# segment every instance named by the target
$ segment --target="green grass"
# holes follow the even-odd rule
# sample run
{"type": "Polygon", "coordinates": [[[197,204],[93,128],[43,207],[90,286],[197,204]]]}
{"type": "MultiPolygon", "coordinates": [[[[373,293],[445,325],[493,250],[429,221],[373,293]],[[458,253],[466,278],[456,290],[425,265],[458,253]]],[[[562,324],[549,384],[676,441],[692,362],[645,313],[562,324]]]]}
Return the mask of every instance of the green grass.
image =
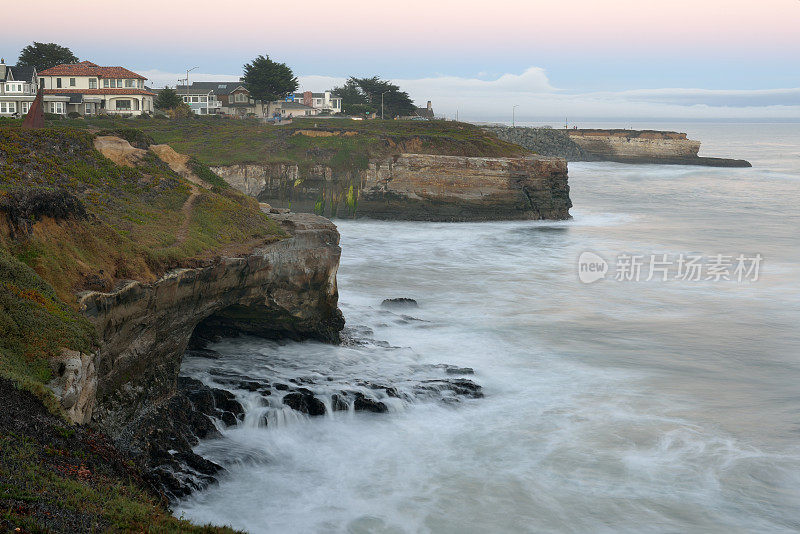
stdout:
{"type": "MultiPolygon", "coordinates": [[[[94,135],[84,130],[63,127],[34,131],[0,127],[0,205],[14,191],[44,191],[65,190],[79,199],[91,217],[87,219],[55,222],[45,218],[33,225],[30,234],[23,239],[11,237],[11,230],[0,227],[0,247],[30,266],[54,287],[57,295],[66,302],[75,303],[74,292],[86,288],[88,278],[108,290],[123,278],[150,281],[171,268],[188,263],[195,264],[218,256],[226,250],[240,248],[252,242],[279,239],[284,233],[259,209],[256,201],[231,189],[202,163],[193,159],[189,164],[198,176],[214,186],[203,190],[187,222],[181,209],[191,193],[191,185],[175,173],[152,152],[148,152],[136,168],[117,166],[93,148],[94,135]],[[189,230],[181,235],[183,226],[189,230]]],[[[139,132],[116,129],[134,142],[144,142],[148,138],[139,132]]]]}
{"type": "Polygon", "coordinates": [[[297,118],[292,124],[276,126],[267,125],[255,120],[238,120],[209,117],[132,119],[113,117],[95,117],[84,120],[65,120],[53,122],[53,126],[109,131],[139,129],[157,142],[170,144],[176,151],[192,155],[205,165],[214,166],[253,163],[291,163],[306,167],[317,164],[326,164],[338,170],[365,168],[369,160],[403,152],[490,157],[518,156],[528,153],[525,149],[499,139],[474,125],[449,121],[415,121],[331,119],[297,118]],[[329,137],[313,137],[300,134],[299,131],[337,134],[329,137]]]}
{"type": "Polygon", "coordinates": [[[49,360],[64,348],[90,353],[96,337],[94,329],[86,319],[60,300],[51,286],[45,282],[27,265],[4,250],[0,250],[0,376],[11,380],[27,390],[32,392],[54,413],[59,413],[59,408],[53,396],[44,386],[52,378],[49,360]]]}
{"type": "MultiPolygon", "coordinates": [[[[37,414],[35,408],[14,406],[15,411],[24,413],[36,421],[36,430],[24,423],[18,428],[10,428],[6,424],[0,437],[0,529],[20,532],[90,532],[230,533],[235,531],[224,527],[199,526],[171,515],[160,500],[146,490],[138,476],[112,448],[104,437],[86,428],[71,428],[58,419],[37,414]]],[[[24,404],[24,392],[19,399],[24,404]]]]}

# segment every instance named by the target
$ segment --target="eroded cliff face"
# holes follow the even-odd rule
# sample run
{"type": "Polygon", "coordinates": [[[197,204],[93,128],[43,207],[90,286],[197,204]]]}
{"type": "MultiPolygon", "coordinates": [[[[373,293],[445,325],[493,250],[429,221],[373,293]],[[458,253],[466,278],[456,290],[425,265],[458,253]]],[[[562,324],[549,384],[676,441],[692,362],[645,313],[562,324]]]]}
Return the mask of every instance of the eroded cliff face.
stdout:
{"type": "Polygon", "coordinates": [[[685,133],[652,130],[584,129],[567,130],[563,129],[494,126],[484,128],[492,132],[500,139],[511,142],[543,155],[565,158],[569,161],[610,161],[628,163],[697,165],[727,167],[750,167],[749,162],[742,160],[699,156],[700,141],[689,139],[685,133]]]}
{"type": "Polygon", "coordinates": [[[667,132],[614,130],[571,130],[569,134],[570,139],[580,146],[583,150],[599,159],[622,160],[634,161],[652,159],[681,160],[698,158],[700,142],[695,140],[688,139],[686,133],[667,132]]]}
{"type": "Polygon", "coordinates": [[[565,219],[569,217],[570,202],[566,160],[533,155],[520,158],[487,158],[417,154],[402,154],[391,158],[369,162],[368,168],[360,170],[336,171],[323,165],[301,170],[291,165],[239,165],[212,169],[231,185],[275,207],[289,207],[293,210],[311,212],[332,217],[362,217],[404,220],[452,221],[565,219]]]}
{"type": "Polygon", "coordinates": [[[80,295],[80,309],[96,326],[99,336],[99,348],[94,355],[64,354],[65,364],[75,368],[74,373],[65,373],[69,383],[57,385],[56,392],[74,420],[81,423],[96,422],[117,441],[124,444],[126,434],[136,427],[137,420],[170,399],[174,393],[182,356],[193,334],[212,336],[220,332],[243,332],[270,338],[313,339],[336,342],[345,322],[338,308],[336,277],[340,257],[339,236],[335,226],[326,219],[308,214],[273,215],[291,237],[255,250],[245,256],[220,258],[207,266],[174,270],[153,283],[130,282],[111,293],[89,292],[80,295]]]}

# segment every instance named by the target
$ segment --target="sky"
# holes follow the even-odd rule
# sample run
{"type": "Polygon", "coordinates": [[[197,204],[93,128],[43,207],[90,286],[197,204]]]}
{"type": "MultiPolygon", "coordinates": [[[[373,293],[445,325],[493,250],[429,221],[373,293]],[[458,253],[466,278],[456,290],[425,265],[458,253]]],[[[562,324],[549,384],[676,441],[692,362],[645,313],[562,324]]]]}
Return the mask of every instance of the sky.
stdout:
{"type": "MultiPolygon", "coordinates": [[[[507,121],[514,108],[517,120],[625,118],[730,119],[800,119],[800,0],[405,0],[401,1],[311,0],[284,3],[273,0],[239,0],[230,3],[201,0],[139,0],[134,4],[117,0],[70,0],[70,15],[19,19],[0,34],[0,54],[13,64],[21,48],[33,41],[54,42],[70,47],[77,56],[104,65],[122,65],[148,77],[152,86],[174,85],[191,67],[190,80],[228,80],[240,77],[242,65],[261,53],[288,64],[299,77],[302,90],[325,91],[350,76],[379,76],[399,84],[420,106],[430,99],[437,114],[469,120],[507,121]]],[[[54,13],[64,10],[62,0],[33,0],[27,3],[31,12],[54,13]]]]}

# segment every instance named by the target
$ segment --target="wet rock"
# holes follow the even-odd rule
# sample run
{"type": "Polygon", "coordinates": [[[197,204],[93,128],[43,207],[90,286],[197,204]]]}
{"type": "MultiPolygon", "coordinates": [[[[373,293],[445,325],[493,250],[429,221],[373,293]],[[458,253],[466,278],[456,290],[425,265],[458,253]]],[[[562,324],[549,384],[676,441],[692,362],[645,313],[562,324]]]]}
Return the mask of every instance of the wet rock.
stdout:
{"type": "Polygon", "coordinates": [[[353,406],[355,411],[367,411],[375,413],[384,413],[388,411],[387,407],[384,403],[367,397],[361,393],[355,393],[356,398],[353,406]]]}
{"type": "Polygon", "coordinates": [[[283,397],[282,402],[286,405],[299,412],[314,416],[324,415],[326,411],[324,403],[315,397],[313,394],[304,392],[295,392],[287,394],[283,397]]]}
{"type": "Polygon", "coordinates": [[[389,299],[382,300],[381,307],[387,308],[398,309],[417,308],[418,304],[416,300],[409,298],[393,298],[389,299]]]}
{"type": "Polygon", "coordinates": [[[481,386],[467,379],[456,379],[432,380],[426,380],[414,387],[415,394],[422,396],[433,397],[442,395],[444,400],[448,395],[451,396],[476,399],[484,396],[481,386]]]}
{"type": "Polygon", "coordinates": [[[474,375],[474,369],[467,367],[460,367],[447,364],[441,364],[436,367],[442,368],[446,374],[453,375],[474,375]]]}
{"type": "Polygon", "coordinates": [[[273,385],[274,389],[281,391],[287,391],[290,389],[288,385],[281,383],[276,383],[273,385]]]}
{"type": "Polygon", "coordinates": [[[331,398],[332,407],[333,411],[349,411],[349,405],[343,396],[338,394],[333,394],[331,398]]]}

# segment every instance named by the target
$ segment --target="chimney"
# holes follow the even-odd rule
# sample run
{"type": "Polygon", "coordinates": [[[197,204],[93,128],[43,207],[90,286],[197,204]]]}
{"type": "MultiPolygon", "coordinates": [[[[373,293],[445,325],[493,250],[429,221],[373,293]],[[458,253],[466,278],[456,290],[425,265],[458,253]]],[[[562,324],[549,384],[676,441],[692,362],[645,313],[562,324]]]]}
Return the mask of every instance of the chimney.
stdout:
{"type": "Polygon", "coordinates": [[[427,101],[427,110],[432,110],[432,103],[431,101],[427,101]]]}

